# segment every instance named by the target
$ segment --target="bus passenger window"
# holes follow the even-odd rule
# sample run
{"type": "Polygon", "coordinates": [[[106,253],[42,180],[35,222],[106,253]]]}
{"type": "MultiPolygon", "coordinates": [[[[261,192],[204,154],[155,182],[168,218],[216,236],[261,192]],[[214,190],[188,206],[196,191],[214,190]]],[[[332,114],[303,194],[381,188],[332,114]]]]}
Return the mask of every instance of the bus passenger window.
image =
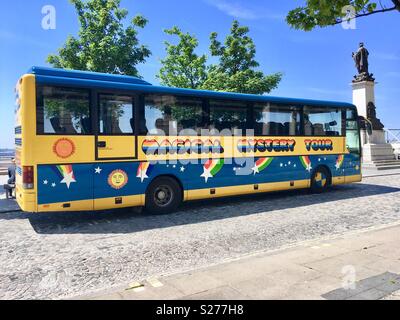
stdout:
{"type": "Polygon", "coordinates": [[[39,86],[37,90],[37,128],[38,134],[50,134],[67,135],[88,134],[92,134],[92,129],[90,113],[90,105],[89,92],[86,90],[67,88],[44,86],[39,86]]]}
{"type": "Polygon", "coordinates": [[[150,135],[186,135],[191,136],[200,134],[203,127],[203,103],[201,99],[199,99],[188,97],[178,97],[170,95],[160,95],[155,94],[146,96],[145,101],[145,115],[147,130],[150,135]]]}
{"type": "Polygon", "coordinates": [[[133,108],[132,97],[128,96],[108,95],[100,95],[99,105],[100,105],[99,115],[100,127],[100,134],[109,134],[113,135],[124,134],[134,134],[134,127],[133,108]]]}
{"type": "Polygon", "coordinates": [[[300,135],[300,127],[301,123],[300,112],[300,107],[281,105],[277,105],[269,103],[263,104],[255,104],[254,110],[255,136],[293,136],[300,135]]]}
{"type": "Polygon", "coordinates": [[[247,125],[247,104],[243,102],[229,101],[216,101],[210,100],[210,130],[212,135],[221,133],[225,135],[223,131],[227,130],[226,134],[231,135],[235,134],[235,130],[239,130],[240,133],[244,135],[246,131],[247,125]]]}
{"type": "Polygon", "coordinates": [[[307,136],[341,136],[343,132],[343,122],[342,118],[343,114],[341,109],[336,108],[322,107],[309,107],[305,106],[304,109],[304,134],[307,136]]]}

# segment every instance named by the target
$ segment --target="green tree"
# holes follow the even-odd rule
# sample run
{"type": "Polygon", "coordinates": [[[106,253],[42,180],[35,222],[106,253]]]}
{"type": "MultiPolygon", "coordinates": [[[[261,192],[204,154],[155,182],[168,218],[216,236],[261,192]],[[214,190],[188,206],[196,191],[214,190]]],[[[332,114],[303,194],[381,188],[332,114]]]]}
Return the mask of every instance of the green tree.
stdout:
{"type": "Polygon", "coordinates": [[[374,14],[397,10],[400,11],[400,0],[387,0],[386,4],[382,3],[382,1],[360,0],[307,0],[305,6],[295,8],[288,13],[286,20],[288,24],[297,29],[309,31],[318,26],[323,27],[339,24],[351,18],[342,10],[346,6],[353,6],[355,10],[355,18],[365,17],[374,14]]]}
{"type": "Polygon", "coordinates": [[[166,34],[179,37],[179,42],[175,45],[165,41],[167,56],[161,60],[162,66],[157,77],[161,80],[161,84],[172,87],[188,88],[195,89],[199,88],[204,82],[207,76],[206,67],[206,63],[207,59],[206,55],[196,55],[195,51],[199,44],[196,37],[188,33],[184,33],[176,26],[171,29],[164,30],[166,34]]]}
{"type": "Polygon", "coordinates": [[[217,40],[218,36],[215,32],[211,34],[211,44],[210,48],[212,56],[219,57],[219,63],[209,67],[207,79],[202,86],[203,89],[222,91],[256,94],[261,94],[268,93],[272,90],[277,87],[282,78],[282,73],[277,73],[270,75],[265,75],[263,72],[256,69],[260,65],[255,59],[256,51],[256,47],[252,38],[248,36],[249,28],[244,26],[240,26],[238,21],[234,21],[230,33],[223,44],[217,40]]]}
{"type": "Polygon", "coordinates": [[[63,47],[59,49],[58,55],[50,55],[47,60],[53,66],[59,68],[123,74],[134,76],[139,76],[136,65],[145,62],[145,59],[150,56],[151,52],[146,46],[140,45],[137,37],[138,33],[137,28],[144,28],[147,23],[146,19],[139,15],[133,18],[126,28],[123,24],[128,15],[128,10],[120,8],[120,0],[70,0],[77,12],[80,25],[79,36],[77,37],[69,36],[63,47]]]}

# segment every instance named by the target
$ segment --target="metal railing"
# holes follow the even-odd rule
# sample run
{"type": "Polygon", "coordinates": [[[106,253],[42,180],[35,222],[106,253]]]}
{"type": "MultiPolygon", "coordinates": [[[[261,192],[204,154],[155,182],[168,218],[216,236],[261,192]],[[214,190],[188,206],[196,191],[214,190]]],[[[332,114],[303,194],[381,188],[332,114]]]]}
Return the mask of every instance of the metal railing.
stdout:
{"type": "Polygon", "coordinates": [[[387,143],[394,144],[400,144],[400,129],[384,129],[386,134],[386,139],[387,143]]]}

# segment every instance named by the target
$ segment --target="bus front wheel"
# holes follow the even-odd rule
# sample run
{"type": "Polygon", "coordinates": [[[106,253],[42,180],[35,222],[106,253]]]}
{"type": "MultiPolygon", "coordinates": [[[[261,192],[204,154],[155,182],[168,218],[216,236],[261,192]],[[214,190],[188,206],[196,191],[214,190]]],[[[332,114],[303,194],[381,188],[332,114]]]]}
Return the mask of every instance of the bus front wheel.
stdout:
{"type": "Polygon", "coordinates": [[[321,193],[327,190],[330,185],[330,181],[331,177],[329,170],[324,167],[318,167],[313,173],[311,179],[311,191],[314,193],[321,193]]]}
{"type": "Polygon", "coordinates": [[[179,184],[175,179],[168,177],[161,177],[154,180],[150,185],[146,193],[145,208],[147,212],[151,213],[162,214],[166,214],[174,212],[178,208],[182,201],[182,190],[179,184]]]}

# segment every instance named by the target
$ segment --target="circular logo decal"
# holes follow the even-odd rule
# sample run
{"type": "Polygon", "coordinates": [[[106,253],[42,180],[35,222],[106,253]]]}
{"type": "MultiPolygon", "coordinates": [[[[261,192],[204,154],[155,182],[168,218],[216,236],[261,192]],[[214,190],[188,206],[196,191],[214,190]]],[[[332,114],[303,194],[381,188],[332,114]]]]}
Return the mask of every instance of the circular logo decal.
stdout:
{"type": "Polygon", "coordinates": [[[125,171],[120,170],[116,170],[112,172],[111,172],[108,178],[108,184],[113,188],[118,190],[119,189],[123,188],[128,182],[128,176],[125,171]]]}
{"type": "Polygon", "coordinates": [[[69,139],[64,138],[62,139],[57,140],[53,146],[53,152],[59,157],[64,159],[68,158],[74,154],[75,152],[75,146],[73,141],[69,139]]]}

